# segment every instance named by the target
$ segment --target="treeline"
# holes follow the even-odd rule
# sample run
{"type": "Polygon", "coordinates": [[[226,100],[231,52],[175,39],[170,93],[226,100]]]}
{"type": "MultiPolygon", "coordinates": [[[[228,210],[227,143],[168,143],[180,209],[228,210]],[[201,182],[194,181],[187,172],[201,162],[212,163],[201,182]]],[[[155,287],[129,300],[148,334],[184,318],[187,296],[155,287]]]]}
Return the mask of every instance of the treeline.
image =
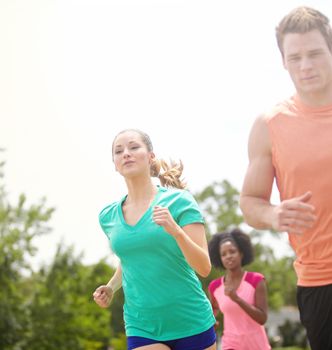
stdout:
{"type": "MultiPolygon", "coordinates": [[[[245,227],[242,214],[239,209],[239,191],[226,180],[219,182],[215,182],[201,191],[195,194],[197,200],[204,213],[207,229],[208,237],[215,233],[223,231],[236,226],[241,228],[246,232],[250,234],[255,250],[255,259],[253,263],[246,267],[247,270],[258,271],[265,275],[268,287],[269,305],[269,309],[276,310],[285,305],[296,305],[296,276],[293,267],[293,257],[285,256],[281,258],[277,258],[272,244],[268,245],[263,244],[261,238],[263,234],[272,239],[278,237],[278,233],[268,232],[261,233],[254,230],[248,231],[245,227]]],[[[202,282],[205,287],[215,276],[219,276],[221,272],[213,269],[209,277],[202,282]]]]}
{"type": "MultiPolygon", "coordinates": [[[[10,203],[4,187],[2,162],[0,169],[2,182],[0,188],[0,350],[121,350],[125,349],[125,338],[122,314],[123,296],[122,291],[118,291],[111,306],[108,310],[99,308],[92,299],[92,293],[97,286],[106,282],[114,272],[114,268],[108,265],[104,259],[93,265],[84,265],[81,255],[75,255],[73,248],[59,244],[55,254],[48,265],[38,267],[37,271],[30,266],[30,257],[36,254],[35,240],[39,235],[51,234],[51,228],[47,225],[55,209],[47,207],[45,199],[36,204],[28,205],[25,195],[20,195],[16,203],[10,203]]],[[[262,272],[266,276],[269,292],[269,304],[271,309],[277,309],[284,305],[295,305],[295,277],[292,266],[292,259],[288,257],[277,259],[272,248],[261,244],[256,233],[251,232],[256,250],[256,260],[248,269],[262,272]]],[[[238,208],[238,191],[227,181],[214,183],[195,195],[205,213],[208,235],[218,232],[235,225],[241,226],[243,220],[238,208]]],[[[221,274],[214,269],[208,278],[201,280],[205,291],[210,281],[221,274]]]]}

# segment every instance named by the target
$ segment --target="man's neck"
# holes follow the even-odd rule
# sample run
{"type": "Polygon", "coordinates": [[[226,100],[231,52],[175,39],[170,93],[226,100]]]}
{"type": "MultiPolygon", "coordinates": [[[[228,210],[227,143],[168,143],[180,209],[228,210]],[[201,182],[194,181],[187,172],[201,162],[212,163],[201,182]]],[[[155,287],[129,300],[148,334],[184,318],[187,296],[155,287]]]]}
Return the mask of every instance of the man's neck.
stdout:
{"type": "Polygon", "coordinates": [[[329,91],[310,93],[297,92],[300,99],[304,104],[310,107],[318,107],[316,108],[332,105],[332,87],[331,87],[330,91],[329,91]]]}

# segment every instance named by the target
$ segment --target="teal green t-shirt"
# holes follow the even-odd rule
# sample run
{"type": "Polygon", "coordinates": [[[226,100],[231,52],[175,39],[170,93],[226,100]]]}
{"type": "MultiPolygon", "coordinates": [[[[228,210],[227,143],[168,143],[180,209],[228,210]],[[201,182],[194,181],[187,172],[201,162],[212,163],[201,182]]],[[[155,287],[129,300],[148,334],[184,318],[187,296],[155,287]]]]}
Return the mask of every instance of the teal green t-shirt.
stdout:
{"type": "Polygon", "coordinates": [[[122,204],[126,196],[102,210],[99,217],[101,227],[109,239],[111,248],[121,261],[122,271],[122,285],[125,297],[124,312],[125,327],[127,336],[139,336],[159,340],[169,340],[181,338],[201,333],[213,326],[215,322],[210,302],[202,289],[201,284],[197,276],[186,260],[174,238],[152,220],[152,209],[156,205],[168,208],[174,219],[181,227],[193,223],[204,223],[203,218],[196,201],[187,190],[182,190],[160,187],[151,205],[137,223],[133,226],[127,224],[124,219],[122,209],[122,204]]]}

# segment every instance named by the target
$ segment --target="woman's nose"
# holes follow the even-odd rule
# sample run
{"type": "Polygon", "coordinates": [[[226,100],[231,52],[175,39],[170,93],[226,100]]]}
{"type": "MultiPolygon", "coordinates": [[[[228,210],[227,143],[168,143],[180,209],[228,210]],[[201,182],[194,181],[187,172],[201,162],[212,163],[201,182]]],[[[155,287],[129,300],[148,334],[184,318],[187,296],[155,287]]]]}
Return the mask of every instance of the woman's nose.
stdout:
{"type": "Polygon", "coordinates": [[[130,150],[127,148],[125,148],[123,152],[123,156],[127,158],[129,155],[130,157],[130,150]]]}

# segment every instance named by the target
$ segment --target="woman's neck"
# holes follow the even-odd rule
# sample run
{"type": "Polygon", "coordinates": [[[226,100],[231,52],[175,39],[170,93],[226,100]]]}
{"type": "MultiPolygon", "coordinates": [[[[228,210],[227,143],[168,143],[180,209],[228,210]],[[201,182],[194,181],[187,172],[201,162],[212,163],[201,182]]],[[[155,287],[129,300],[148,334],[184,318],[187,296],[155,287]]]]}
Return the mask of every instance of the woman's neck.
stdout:
{"type": "Polygon", "coordinates": [[[226,274],[226,278],[228,275],[232,280],[237,279],[242,279],[244,272],[244,271],[241,266],[240,268],[239,268],[235,270],[227,270],[226,274]]]}
{"type": "Polygon", "coordinates": [[[158,190],[157,186],[151,181],[151,178],[150,178],[143,182],[141,181],[138,183],[134,181],[127,181],[126,184],[127,182],[128,193],[126,201],[127,204],[134,204],[149,201],[154,198],[158,190]]]}

